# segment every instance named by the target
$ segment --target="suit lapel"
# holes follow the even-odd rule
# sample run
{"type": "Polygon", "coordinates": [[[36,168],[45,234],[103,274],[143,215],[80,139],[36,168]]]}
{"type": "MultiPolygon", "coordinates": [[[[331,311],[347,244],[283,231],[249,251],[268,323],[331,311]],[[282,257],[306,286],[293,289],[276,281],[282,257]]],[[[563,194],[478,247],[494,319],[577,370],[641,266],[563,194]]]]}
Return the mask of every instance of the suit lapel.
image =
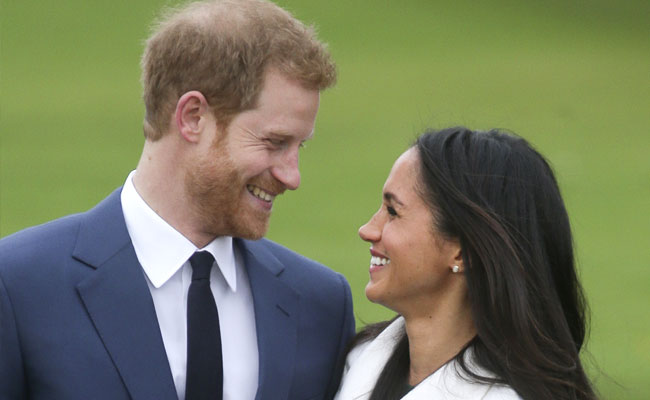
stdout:
{"type": "Polygon", "coordinates": [[[259,384],[256,399],[277,398],[288,398],[293,376],[293,370],[297,341],[297,325],[299,305],[299,295],[279,278],[284,269],[284,265],[270,252],[264,240],[254,242],[238,239],[236,243],[242,251],[250,282],[254,303],[259,359],[259,384]]]}
{"type": "Polygon", "coordinates": [[[132,398],[136,399],[176,399],[176,393],[151,296],[142,270],[136,256],[125,225],[120,202],[120,190],[119,189],[88,213],[82,223],[73,257],[97,270],[78,285],[77,289],[94,325],[132,398]]]}

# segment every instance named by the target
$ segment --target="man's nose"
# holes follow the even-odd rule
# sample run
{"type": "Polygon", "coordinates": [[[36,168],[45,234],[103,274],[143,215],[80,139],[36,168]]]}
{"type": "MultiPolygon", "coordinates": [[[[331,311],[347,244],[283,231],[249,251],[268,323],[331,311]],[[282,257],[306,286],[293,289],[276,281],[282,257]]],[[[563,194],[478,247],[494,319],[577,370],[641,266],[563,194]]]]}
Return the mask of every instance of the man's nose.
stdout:
{"type": "Polygon", "coordinates": [[[275,166],[271,170],[271,174],[289,190],[294,190],[298,188],[300,184],[300,179],[298,150],[296,149],[295,151],[291,151],[279,160],[275,166]]]}

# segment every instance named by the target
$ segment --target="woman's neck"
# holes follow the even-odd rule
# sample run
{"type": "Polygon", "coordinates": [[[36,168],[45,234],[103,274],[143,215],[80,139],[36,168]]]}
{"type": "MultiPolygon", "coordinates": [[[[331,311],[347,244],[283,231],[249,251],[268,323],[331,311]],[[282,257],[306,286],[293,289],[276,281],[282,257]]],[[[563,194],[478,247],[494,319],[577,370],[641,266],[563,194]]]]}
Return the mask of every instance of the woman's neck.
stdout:
{"type": "Polygon", "coordinates": [[[474,325],[468,300],[465,298],[459,301],[448,301],[438,305],[429,313],[405,314],[406,330],[409,341],[410,366],[409,371],[409,384],[415,386],[450,360],[476,335],[476,330],[474,325]]]}

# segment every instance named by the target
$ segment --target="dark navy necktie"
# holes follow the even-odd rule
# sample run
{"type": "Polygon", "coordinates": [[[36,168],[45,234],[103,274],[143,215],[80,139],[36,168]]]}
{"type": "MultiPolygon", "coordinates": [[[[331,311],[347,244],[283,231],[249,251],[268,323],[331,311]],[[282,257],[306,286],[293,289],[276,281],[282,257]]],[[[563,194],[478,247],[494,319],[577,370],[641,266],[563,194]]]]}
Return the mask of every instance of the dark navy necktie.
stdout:
{"type": "Polygon", "coordinates": [[[190,260],[193,272],[188,294],[187,309],[187,362],[185,400],[221,400],[223,391],[223,377],[222,350],[218,312],[210,286],[210,272],[214,261],[213,257],[208,251],[194,252],[190,260]]]}

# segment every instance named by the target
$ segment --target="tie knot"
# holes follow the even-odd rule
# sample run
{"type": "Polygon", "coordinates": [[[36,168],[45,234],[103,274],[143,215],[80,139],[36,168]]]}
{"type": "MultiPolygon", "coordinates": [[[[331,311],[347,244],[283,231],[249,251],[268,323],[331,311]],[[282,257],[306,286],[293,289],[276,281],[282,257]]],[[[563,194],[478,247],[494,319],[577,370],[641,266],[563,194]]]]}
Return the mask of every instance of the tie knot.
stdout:
{"type": "Polygon", "coordinates": [[[206,251],[199,251],[201,252],[196,252],[191,256],[190,261],[193,270],[192,279],[193,280],[209,279],[210,273],[214,260],[212,254],[206,251]]]}

